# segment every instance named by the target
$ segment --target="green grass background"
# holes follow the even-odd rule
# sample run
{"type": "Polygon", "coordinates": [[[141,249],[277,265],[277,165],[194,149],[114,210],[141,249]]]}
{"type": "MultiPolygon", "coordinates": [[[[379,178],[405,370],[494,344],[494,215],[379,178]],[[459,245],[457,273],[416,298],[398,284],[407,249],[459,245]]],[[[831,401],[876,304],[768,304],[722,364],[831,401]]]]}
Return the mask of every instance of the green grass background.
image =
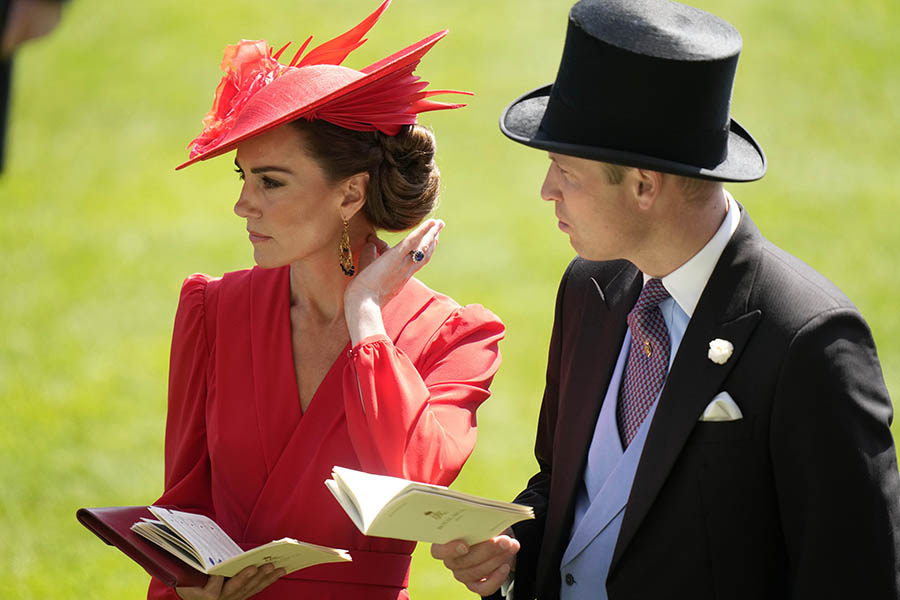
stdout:
{"type": "MultiPolygon", "coordinates": [[[[160,493],[168,345],[180,282],[190,272],[220,273],[252,264],[242,222],[230,212],[240,186],[226,158],[174,173],[212,100],[223,46],[243,38],[264,38],[274,45],[315,34],[319,43],[349,28],[376,6],[376,0],[160,1],[131,3],[73,0],[55,34],[22,49],[17,58],[9,162],[0,185],[0,503],[0,599],[139,598],[148,579],[129,559],[102,544],[74,521],[76,507],[150,502],[160,493]]],[[[510,99],[553,78],[560,57],[569,3],[552,0],[396,0],[363,47],[345,63],[357,69],[440,28],[452,31],[425,59],[419,71],[437,87],[454,87],[477,92],[465,110],[425,115],[424,122],[436,130],[445,188],[437,215],[448,222],[438,253],[421,278],[464,303],[481,302],[499,314],[508,326],[503,365],[490,399],[479,412],[480,443],[456,486],[479,494],[511,499],[534,469],[531,452],[557,281],[572,252],[538,192],[547,163],[545,154],[507,142],[498,131],[497,116],[510,99]]],[[[729,186],[770,239],[813,265],[843,288],[867,316],[874,332],[889,389],[900,391],[900,322],[896,274],[900,254],[897,146],[900,104],[900,4],[892,0],[785,2],[778,0],[697,0],[696,4],[735,23],[745,37],[732,111],[766,148],[771,170],[761,183],[729,186]]],[[[411,592],[417,598],[455,598],[469,595],[421,548],[415,556],[411,592]]]]}

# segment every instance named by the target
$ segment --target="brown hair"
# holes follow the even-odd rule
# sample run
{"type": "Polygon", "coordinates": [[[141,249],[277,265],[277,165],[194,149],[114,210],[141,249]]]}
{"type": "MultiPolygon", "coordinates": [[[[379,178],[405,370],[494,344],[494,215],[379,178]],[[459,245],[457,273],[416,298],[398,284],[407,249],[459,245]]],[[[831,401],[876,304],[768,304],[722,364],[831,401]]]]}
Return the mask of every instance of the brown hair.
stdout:
{"type": "Polygon", "coordinates": [[[392,231],[406,230],[420,223],[435,207],[439,191],[440,173],[434,161],[435,141],[432,132],[421,125],[405,125],[396,136],[389,136],[377,131],[356,131],[337,126],[322,120],[309,121],[302,118],[292,123],[303,135],[311,155],[323,170],[327,178],[334,183],[361,172],[368,172],[369,178],[364,214],[376,228],[392,231]]]}
{"type": "MultiPolygon", "coordinates": [[[[670,175],[676,178],[678,188],[688,201],[698,202],[704,200],[709,197],[715,187],[721,185],[720,182],[683,176],[670,175]]],[[[609,163],[602,162],[601,165],[607,177],[607,181],[613,185],[618,185],[624,181],[625,174],[630,167],[609,163]]]]}
{"type": "Polygon", "coordinates": [[[606,174],[608,183],[613,185],[617,185],[623,182],[625,174],[628,168],[624,166],[610,163],[602,162],[601,166],[606,174]]]}

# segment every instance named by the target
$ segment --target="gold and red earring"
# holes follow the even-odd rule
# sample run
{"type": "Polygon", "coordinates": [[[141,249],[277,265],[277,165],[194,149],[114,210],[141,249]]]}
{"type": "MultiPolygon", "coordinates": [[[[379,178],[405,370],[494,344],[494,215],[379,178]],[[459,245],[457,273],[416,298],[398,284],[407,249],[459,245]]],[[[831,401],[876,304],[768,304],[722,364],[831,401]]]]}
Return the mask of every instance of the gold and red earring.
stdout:
{"type": "Polygon", "coordinates": [[[339,244],[339,263],[343,273],[349,277],[354,275],[355,271],[355,267],[353,263],[350,241],[349,230],[349,225],[347,220],[343,220],[343,229],[339,244]]]}

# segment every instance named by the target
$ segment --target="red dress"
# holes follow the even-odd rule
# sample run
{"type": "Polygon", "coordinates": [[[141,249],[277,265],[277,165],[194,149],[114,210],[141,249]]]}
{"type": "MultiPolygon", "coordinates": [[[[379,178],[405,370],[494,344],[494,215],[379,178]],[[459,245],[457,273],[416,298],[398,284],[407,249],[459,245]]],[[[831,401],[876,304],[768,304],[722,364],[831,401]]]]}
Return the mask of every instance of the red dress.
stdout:
{"type": "MultiPolygon", "coordinates": [[[[372,336],[339,354],[303,414],[301,410],[292,355],[288,268],[242,270],[217,279],[193,274],[183,285],[172,342],[165,454],[165,492],[157,502],[211,516],[240,545],[250,547],[286,536],[350,551],[353,563],[320,565],[289,574],[253,598],[384,599],[406,598],[410,556],[415,543],[362,536],[323,484],[334,465],[440,484],[452,483],[473,448],[476,436],[475,410],[489,396],[488,387],[500,363],[498,344],[505,328],[496,316],[479,305],[461,306],[412,279],[382,310],[387,336],[372,336]]],[[[154,579],[148,597],[175,599],[177,594],[154,579]]]]}

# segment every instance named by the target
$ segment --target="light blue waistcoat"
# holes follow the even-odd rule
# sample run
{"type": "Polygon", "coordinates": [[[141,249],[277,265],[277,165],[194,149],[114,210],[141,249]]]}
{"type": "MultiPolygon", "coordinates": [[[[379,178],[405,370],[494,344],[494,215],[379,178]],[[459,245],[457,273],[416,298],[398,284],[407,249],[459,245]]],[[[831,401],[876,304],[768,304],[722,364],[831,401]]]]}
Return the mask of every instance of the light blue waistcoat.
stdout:
{"type": "Polygon", "coordinates": [[[624,515],[625,509],[649,427],[657,405],[655,401],[629,447],[623,452],[616,420],[616,408],[618,393],[630,345],[630,331],[626,336],[600,412],[588,456],[588,460],[576,502],[575,515],[571,538],[561,562],[561,600],[571,600],[587,598],[607,600],[606,580],[624,515]]]}

